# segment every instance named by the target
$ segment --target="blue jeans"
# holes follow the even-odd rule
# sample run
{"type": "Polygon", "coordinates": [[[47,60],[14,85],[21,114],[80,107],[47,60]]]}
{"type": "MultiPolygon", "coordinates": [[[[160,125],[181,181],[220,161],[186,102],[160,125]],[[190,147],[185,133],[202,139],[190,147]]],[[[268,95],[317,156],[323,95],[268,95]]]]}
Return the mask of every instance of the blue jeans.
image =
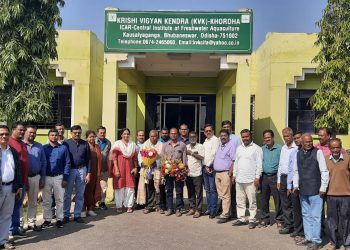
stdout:
{"type": "Polygon", "coordinates": [[[77,218],[81,216],[81,211],[83,207],[84,201],[84,193],[86,184],[85,183],[85,178],[87,173],[87,169],[88,168],[85,167],[78,169],[70,169],[70,171],[67,188],[66,189],[64,197],[64,204],[63,208],[64,212],[64,217],[70,217],[70,211],[73,187],[75,186],[75,199],[74,218],[77,218]]]}
{"type": "Polygon", "coordinates": [[[25,187],[23,187],[22,191],[22,195],[19,199],[15,198],[15,202],[12,215],[12,222],[9,230],[12,235],[15,235],[19,233],[20,227],[21,210],[23,205],[23,201],[26,193],[25,187]]]}
{"type": "Polygon", "coordinates": [[[203,176],[204,186],[206,193],[207,205],[207,209],[211,215],[215,215],[217,211],[218,194],[217,193],[215,181],[215,172],[214,170],[210,176],[205,169],[204,167],[203,172],[203,176]]]}
{"type": "Polygon", "coordinates": [[[173,210],[173,190],[175,185],[176,197],[176,209],[179,210],[183,208],[184,208],[183,195],[184,181],[178,182],[176,182],[174,177],[167,177],[166,180],[166,199],[167,209],[169,209],[173,210]]]}
{"type": "Polygon", "coordinates": [[[303,223],[304,229],[305,239],[314,243],[320,244],[322,242],[321,237],[321,219],[323,203],[323,199],[321,198],[319,194],[311,196],[305,195],[300,195],[300,198],[302,210],[303,223]]]}

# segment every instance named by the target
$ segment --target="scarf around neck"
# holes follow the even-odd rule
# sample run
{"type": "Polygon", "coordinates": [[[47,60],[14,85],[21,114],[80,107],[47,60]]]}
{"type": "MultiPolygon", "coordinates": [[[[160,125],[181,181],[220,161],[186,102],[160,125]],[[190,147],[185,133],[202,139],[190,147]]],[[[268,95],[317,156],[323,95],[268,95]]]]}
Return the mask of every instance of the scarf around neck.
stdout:
{"type": "Polygon", "coordinates": [[[112,149],[116,149],[116,148],[120,150],[124,156],[128,158],[132,156],[137,151],[137,147],[135,143],[133,141],[129,141],[127,145],[124,144],[122,140],[119,140],[115,142],[112,149]]]}

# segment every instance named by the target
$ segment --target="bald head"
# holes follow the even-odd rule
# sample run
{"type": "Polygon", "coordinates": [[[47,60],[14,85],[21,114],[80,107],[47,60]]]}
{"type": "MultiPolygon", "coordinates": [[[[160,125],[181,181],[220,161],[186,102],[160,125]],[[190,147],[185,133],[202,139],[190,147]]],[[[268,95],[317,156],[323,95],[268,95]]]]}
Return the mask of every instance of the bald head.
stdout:
{"type": "Polygon", "coordinates": [[[157,143],[158,139],[158,134],[156,130],[151,130],[149,133],[149,138],[151,143],[154,145],[157,143]]]}
{"type": "Polygon", "coordinates": [[[176,128],[171,128],[170,131],[170,139],[175,142],[176,140],[177,142],[178,134],[178,129],[176,128]]]}
{"type": "Polygon", "coordinates": [[[303,134],[302,137],[302,146],[303,150],[308,151],[312,149],[313,147],[313,140],[311,134],[303,134]]]}

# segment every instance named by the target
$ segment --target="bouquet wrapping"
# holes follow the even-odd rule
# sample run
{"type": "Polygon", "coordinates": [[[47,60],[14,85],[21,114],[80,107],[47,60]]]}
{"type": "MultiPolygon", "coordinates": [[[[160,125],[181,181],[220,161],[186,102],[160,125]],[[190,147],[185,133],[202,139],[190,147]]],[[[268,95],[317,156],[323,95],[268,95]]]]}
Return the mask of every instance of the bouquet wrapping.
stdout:
{"type": "Polygon", "coordinates": [[[144,149],[140,151],[141,156],[144,170],[143,171],[143,175],[145,178],[145,183],[147,184],[149,179],[152,179],[152,177],[154,174],[154,169],[153,165],[155,162],[157,158],[158,154],[156,150],[152,148],[148,148],[150,149],[144,149]]]}
{"type": "Polygon", "coordinates": [[[161,164],[161,173],[163,178],[170,177],[174,177],[177,182],[180,182],[185,180],[189,172],[189,170],[185,165],[185,164],[178,160],[173,160],[175,161],[169,160],[163,160],[161,164]]]}

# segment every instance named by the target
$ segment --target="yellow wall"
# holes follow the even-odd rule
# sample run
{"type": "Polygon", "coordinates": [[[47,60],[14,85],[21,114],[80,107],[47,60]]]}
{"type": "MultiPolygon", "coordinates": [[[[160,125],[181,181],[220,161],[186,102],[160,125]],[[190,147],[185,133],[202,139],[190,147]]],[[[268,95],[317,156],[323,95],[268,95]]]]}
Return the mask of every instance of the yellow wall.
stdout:
{"type": "MultiPolygon", "coordinates": [[[[98,39],[95,34],[89,31],[60,30],[57,41],[58,45],[57,49],[58,55],[58,59],[51,62],[52,65],[58,68],[60,72],[65,74],[68,81],[73,82],[72,90],[73,94],[72,98],[74,101],[72,108],[72,123],[81,125],[84,132],[88,129],[96,129],[97,126],[101,125],[102,109],[103,55],[103,45],[98,39]]],[[[62,84],[63,78],[55,76],[53,69],[48,76],[57,85],[62,84]]],[[[38,130],[39,135],[38,140],[45,140],[46,135],[44,130],[38,130]]]]}
{"type": "Polygon", "coordinates": [[[282,142],[281,132],[283,128],[287,126],[286,121],[287,112],[286,109],[286,90],[287,84],[294,84],[294,78],[302,75],[302,70],[315,68],[317,65],[310,63],[318,50],[314,45],[316,34],[310,34],[269,33],[263,44],[253,53],[252,68],[255,71],[252,73],[255,83],[252,84],[256,90],[255,101],[255,123],[256,141],[261,144],[262,142],[262,133],[264,129],[273,129],[276,133],[276,137],[279,142],[282,142]]]}

